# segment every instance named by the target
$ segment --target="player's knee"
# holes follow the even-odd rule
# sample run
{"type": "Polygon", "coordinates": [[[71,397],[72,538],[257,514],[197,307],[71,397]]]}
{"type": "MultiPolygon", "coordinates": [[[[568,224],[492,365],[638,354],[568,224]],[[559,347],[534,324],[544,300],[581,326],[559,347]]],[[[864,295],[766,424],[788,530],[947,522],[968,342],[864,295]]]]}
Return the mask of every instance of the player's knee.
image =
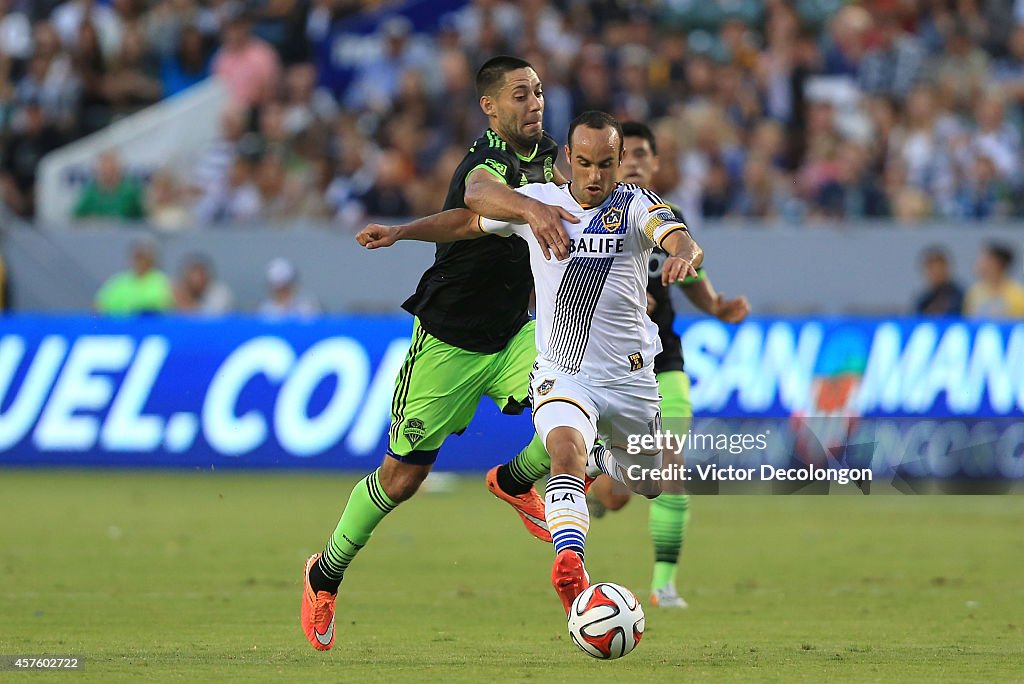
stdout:
{"type": "Polygon", "coordinates": [[[584,469],[586,464],[586,451],[582,436],[575,428],[560,427],[552,430],[548,435],[546,442],[546,448],[551,459],[551,474],[575,473],[584,469]]]}
{"type": "Polygon", "coordinates": [[[404,463],[388,456],[381,468],[380,477],[380,484],[389,498],[396,503],[400,503],[412,497],[416,492],[429,473],[431,467],[404,463]]]}

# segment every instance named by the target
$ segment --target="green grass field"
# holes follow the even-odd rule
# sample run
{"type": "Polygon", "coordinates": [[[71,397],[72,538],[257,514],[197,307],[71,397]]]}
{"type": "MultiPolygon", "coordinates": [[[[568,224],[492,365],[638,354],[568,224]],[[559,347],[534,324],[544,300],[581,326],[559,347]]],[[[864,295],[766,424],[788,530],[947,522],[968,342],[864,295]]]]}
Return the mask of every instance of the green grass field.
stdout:
{"type": "MultiPolygon", "coordinates": [[[[298,613],[302,563],[331,531],[354,479],[332,475],[0,471],[0,592],[0,654],[73,654],[87,658],[86,671],[61,675],[74,680],[289,681],[489,681],[578,682],[631,681],[904,682],[1024,681],[1024,497],[860,496],[724,496],[695,498],[679,588],[692,607],[685,611],[648,610],[646,637],[633,654],[616,662],[594,662],[569,642],[559,602],[548,582],[552,549],[526,535],[515,516],[471,478],[460,480],[451,494],[421,494],[390,516],[352,567],[340,594],[336,646],[330,653],[313,652],[300,632],[298,613]]],[[[592,579],[622,582],[645,598],[650,569],[645,500],[634,500],[623,512],[592,523],[587,562],[592,579]]],[[[52,678],[27,672],[13,679],[52,678]]]]}

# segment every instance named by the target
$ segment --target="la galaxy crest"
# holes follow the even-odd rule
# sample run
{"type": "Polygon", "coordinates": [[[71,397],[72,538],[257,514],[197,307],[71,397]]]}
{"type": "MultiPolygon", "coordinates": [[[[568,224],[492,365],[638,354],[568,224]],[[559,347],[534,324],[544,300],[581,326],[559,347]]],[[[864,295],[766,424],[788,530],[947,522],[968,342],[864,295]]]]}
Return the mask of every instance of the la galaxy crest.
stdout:
{"type": "Polygon", "coordinates": [[[543,396],[549,393],[552,389],[555,383],[555,379],[546,379],[538,385],[537,390],[538,394],[543,396]]]}
{"type": "Polygon", "coordinates": [[[623,210],[617,207],[609,207],[604,212],[601,218],[604,229],[609,232],[617,232],[622,223],[623,217],[623,210]]]}

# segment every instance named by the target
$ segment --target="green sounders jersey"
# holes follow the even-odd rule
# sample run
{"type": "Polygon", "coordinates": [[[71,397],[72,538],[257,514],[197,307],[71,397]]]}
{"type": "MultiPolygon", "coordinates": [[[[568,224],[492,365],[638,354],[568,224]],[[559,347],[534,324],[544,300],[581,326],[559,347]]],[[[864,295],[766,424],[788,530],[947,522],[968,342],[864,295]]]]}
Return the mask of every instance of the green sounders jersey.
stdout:
{"type": "Polygon", "coordinates": [[[173,306],[173,292],[171,283],[165,274],[157,270],[151,270],[141,276],[131,271],[122,272],[112,277],[102,286],[97,294],[95,303],[97,311],[107,314],[126,315],[169,311],[173,306]]]}
{"type": "MultiPolygon", "coordinates": [[[[422,276],[416,291],[403,305],[404,309],[418,317],[424,330],[442,341],[465,350],[490,354],[501,351],[529,319],[528,307],[533,284],[527,243],[518,237],[487,236],[482,238],[437,245],[434,263],[422,276]]],[[[475,169],[485,169],[513,188],[532,183],[544,183],[552,180],[558,146],[546,132],[529,157],[520,155],[489,128],[470,148],[451,181],[444,209],[465,208],[466,179],[475,169]]]]}

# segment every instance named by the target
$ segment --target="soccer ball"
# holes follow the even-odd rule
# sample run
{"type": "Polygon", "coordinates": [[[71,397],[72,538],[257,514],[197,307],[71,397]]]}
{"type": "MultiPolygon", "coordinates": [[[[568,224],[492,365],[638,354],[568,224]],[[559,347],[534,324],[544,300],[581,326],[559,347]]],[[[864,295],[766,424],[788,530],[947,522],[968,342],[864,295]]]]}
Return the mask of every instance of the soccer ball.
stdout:
{"type": "Polygon", "coordinates": [[[631,652],[642,638],[645,626],[645,616],[637,598],[630,590],[617,584],[604,582],[592,585],[578,596],[572,604],[568,617],[568,629],[573,642],[583,651],[593,657],[601,659],[617,659],[631,652]]]}

